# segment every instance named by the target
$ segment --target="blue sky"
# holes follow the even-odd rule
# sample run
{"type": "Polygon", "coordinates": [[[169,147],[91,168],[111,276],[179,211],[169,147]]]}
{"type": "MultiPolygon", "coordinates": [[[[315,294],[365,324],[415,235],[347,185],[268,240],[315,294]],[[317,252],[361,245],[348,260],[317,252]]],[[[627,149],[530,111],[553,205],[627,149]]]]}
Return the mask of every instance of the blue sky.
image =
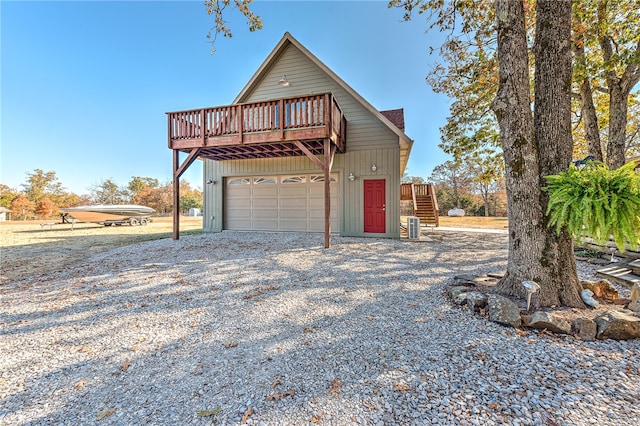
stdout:
{"type": "MultiPolygon", "coordinates": [[[[167,147],[166,111],[230,104],[287,30],[379,110],[405,108],[406,132],[415,142],[408,166],[408,174],[428,177],[434,167],[449,158],[438,148],[440,127],[445,124],[449,103],[444,96],[433,93],[423,78],[438,57],[429,54],[429,47],[439,45],[439,33],[425,33],[427,25],[420,16],[408,23],[401,21],[402,11],[388,9],[385,1],[255,1],[252,9],[264,19],[264,30],[249,33],[243,17],[234,12],[226,16],[234,33],[233,39],[218,37],[215,54],[211,55],[206,35],[212,25],[201,0],[174,2],[151,1],[133,2],[58,2],[0,1],[1,27],[1,105],[0,182],[19,189],[27,174],[35,169],[54,170],[65,189],[80,194],[88,193],[91,185],[109,178],[124,186],[133,176],[156,177],[162,182],[171,180],[171,152],[167,147]]],[[[197,187],[202,187],[202,167],[198,161],[182,176],[197,187]]]]}

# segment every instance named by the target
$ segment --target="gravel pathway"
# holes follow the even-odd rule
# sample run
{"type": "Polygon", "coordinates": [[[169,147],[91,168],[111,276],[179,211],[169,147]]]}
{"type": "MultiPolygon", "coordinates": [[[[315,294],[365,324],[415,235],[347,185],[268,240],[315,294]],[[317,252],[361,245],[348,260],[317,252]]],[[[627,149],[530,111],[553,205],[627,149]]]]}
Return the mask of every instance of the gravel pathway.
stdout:
{"type": "Polygon", "coordinates": [[[640,423],[640,341],[585,342],[505,328],[453,306],[444,298],[442,289],[454,274],[499,271],[505,267],[506,235],[440,232],[431,234],[421,242],[333,237],[331,250],[324,250],[322,235],[223,232],[136,244],[93,256],[59,272],[0,286],[0,425],[141,425],[227,424],[278,425],[324,424],[329,425],[493,425],[631,425],[640,423]]]}

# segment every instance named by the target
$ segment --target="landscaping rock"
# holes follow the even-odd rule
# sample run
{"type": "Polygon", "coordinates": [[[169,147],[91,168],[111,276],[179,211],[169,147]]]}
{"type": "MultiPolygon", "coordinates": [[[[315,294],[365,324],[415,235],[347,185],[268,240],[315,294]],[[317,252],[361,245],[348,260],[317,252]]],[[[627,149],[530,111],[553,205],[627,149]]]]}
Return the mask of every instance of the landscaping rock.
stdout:
{"type": "Polygon", "coordinates": [[[539,329],[546,329],[553,332],[563,334],[571,334],[572,330],[571,325],[568,321],[564,320],[560,316],[553,312],[537,311],[532,315],[528,325],[529,327],[539,329]]]}
{"type": "Polygon", "coordinates": [[[487,296],[477,291],[472,291],[468,292],[462,293],[455,297],[454,302],[459,305],[467,305],[471,310],[477,311],[486,306],[487,302],[487,296]]]}
{"type": "Polygon", "coordinates": [[[508,298],[498,295],[493,294],[488,297],[487,303],[489,308],[489,319],[494,322],[515,327],[521,326],[522,322],[520,315],[520,310],[517,305],[508,298]]]}
{"type": "Polygon", "coordinates": [[[475,280],[478,276],[470,275],[457,275],[453,278],[455,285],[460,285],[475,286],[475,280]]]}
{"type": "Polygon", "coordinates": [[[458,295],[469,292],[473,291],[473,288],[471,288],[467,286],[463,286],[457,285],[458,286],[453,286],[448,288],[448,293],[450,298],[454,300],[455,300],[458,295]]]}
{"type": "Polygon", "coordinates": [[[593,298],[594,294],[592,290],[588,289],[583,289],[580,294],[583,301],[587,306],[590,306],[594,308],[599,308],[599,302],[598,302],[593,298]]]}
{"type": "Polygon", "coordinates": [[[631,289],[631,293],[630,297],[631,301],[636,302],[640,301],[640,284],[638,283],[634,283],[631,289]]]}
{"type": "Polygon", "coordinates": [[[603,339],[609,338],[619,340],[624,340],[640,338],[640,317],[635,316],[631,310],[616,311],[611,310],[603,313],[593,318],[597,325],[597,331],[596,338],[603,339]]]}
{"type": "Polygon", "coordinates": [[[573,328],[575,336],[580,339],[586,341],[591,341],[595,340],[597,331],[597,327],[596,322],[592,320],[587,318],[576,318],[573,323],[573,328]]]}
{"type": "Polygon", "coordinates": [[[616,287],[611,283],[607,280],[601,280],[597,281],[581,281],[582,287],[583,289],[587,289],[592,291],[595,298],[603,301],[612,302],[618,299],[619,295],[616,287]]]}
{"type": "Polygon", "coordinates": [[[640,314],[640,301],[633,301],[628,304],[627,308],[632,311],[638,314],[640,314]]]}

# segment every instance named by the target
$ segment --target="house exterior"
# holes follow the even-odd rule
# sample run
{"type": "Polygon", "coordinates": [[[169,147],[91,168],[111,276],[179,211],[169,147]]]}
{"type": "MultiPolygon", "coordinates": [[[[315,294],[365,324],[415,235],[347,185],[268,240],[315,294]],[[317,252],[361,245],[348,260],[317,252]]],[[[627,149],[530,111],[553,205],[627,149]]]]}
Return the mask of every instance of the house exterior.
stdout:
{"type": "Polygon", "coordinates": [[[347,236],[400,238],[400,179],[406,167],[413,141],[404,132],[403,110],[379,112],[287,32],[230,106],[201,111],[169,113],[169,145],[174,151],[174,182],[194,158],[204,158],[204,187],[203,228],[205,232],[219,232],[223,230],[325,232],[327,247],[329,233],[347,236]],[[177,149],[191,154],[181,167],[176,158],[177,149]],[[234,139],[223,137],[234,132],[234,139]]]}

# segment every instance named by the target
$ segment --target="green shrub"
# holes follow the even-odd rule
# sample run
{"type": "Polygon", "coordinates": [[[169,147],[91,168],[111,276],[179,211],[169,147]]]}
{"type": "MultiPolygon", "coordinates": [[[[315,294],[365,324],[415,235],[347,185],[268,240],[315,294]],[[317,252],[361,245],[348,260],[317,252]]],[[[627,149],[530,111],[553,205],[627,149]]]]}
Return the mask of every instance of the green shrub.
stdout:
{"type": "Polygon", "coordinates": [[[586,236],[590,237],[598,244],[605,244],[612,235],[616,245],[621,252],[625,250],[625,242],[633,249],[637,249],[640,243],[640,176],[634,169],[635,163],[629,163],[615,170],[609,170],[603,163],[591,162],[579,170],[572,165],[566,172],[545,177],[548,183],[546,190],[550,197],[547,212],[550,216],[549,226],[555,226],[558,233],[564,226],[574,238],[582,241],[586,236]]]}

